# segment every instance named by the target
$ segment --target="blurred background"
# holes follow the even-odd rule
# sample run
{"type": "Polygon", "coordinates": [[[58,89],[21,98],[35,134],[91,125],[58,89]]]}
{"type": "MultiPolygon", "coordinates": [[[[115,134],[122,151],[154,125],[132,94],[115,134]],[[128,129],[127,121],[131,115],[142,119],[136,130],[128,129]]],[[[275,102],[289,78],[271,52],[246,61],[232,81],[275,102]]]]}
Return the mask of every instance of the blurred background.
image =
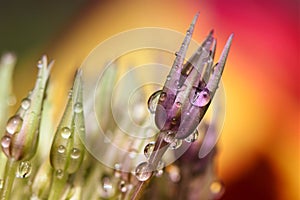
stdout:
{"type": "Polygon", "coordinates": [[[225,184],[226,192],[223,199],[228,200],[242,199],[247,200],[253,199],[276,200],[299,199],[300,177],[299,161],[300,151],[299,147],[300,125],[300,31],[299,0],[250,0],[240,1],[236,0],[184,1],[140,1],[136,0],[128,1],[110,1],[82,0],[41,2],[31,1],[1,1],[0,6],[0,54],[10,50],[17,55],[18,59],[14,77],[14,91],[18,102],[34,84],[36,73],[36,63],[40,56],[45,53],[56,62],[51,79],[55,93],[56,113],[60,115],[75,70],[94,47],[106,39],[120,32],[135,28],[150,27],[159,27],[172,29],[184,33],[196,12],[200,11],[200,15],[193,38],[200,43],[213,27],[218,40],[217,59],[229,34],[233,32],[235,35],[223,78],[223,82],[226,93],[226,118],[219,143],[218,160],[218,174],[225,184]]]}

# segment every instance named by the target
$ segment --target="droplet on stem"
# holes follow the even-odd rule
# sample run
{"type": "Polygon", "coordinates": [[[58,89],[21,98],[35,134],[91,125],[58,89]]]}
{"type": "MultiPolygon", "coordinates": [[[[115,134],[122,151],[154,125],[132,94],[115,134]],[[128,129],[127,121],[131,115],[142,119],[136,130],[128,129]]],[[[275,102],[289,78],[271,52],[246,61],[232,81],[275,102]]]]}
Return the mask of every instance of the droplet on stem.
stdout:
{"type": "Polygon", "coordinates": [[[164,141],[168,143],[172,143],[175,139],[175,133],[171,131],[167,131],[164,137],[164,141]]]}
{"type": "Polygon", "coordinates": [[[73,148],[71,152],[71,158],[74,159],[78,159],[80,156],[80,150],[76,148],[73,148]]]}
{"type": "Polygon", "coordinates": [[[179,148],[182,144],[182,140],[178,139],[176,139],[170,144],[169,148],[170,146],[170,149],[174,150],[179,148]]]}
{"type": "Polygon", "coordinates": [[[81,113],[83,110],[82,103],[78,102],[74,105],[74,109],[75,113],[81,113]]]}
{"type": "Polygon", "coordinates": [[[137,166],[135,170],[135,174],[136,178],[140,181],[144,181],[148,180],[151,176],[152,175],[153,167],[151,167],[151,165],[147,162],[143,162],[141,163],[137,166]]]}
{"type": "Polygon", "coordinates": [[[11,141],[11,138],[8,136],[3,136],[1,140],[1,145],[3,149],[7,149],[10,145],[11,141]]]}
{"type": "Polygon", "coordinates": [[[17,133],[15,132],[19,132],[21,128],[23,123],[23,119],[18,115],[16,115],[12,117],[8,120],[6,127],[6,129],[7,133],[12,134],[10,135],[17,133]]]}
{"type": "Polygon", "coordinates": [[[56,176],[58,179],[62,179],[64,175],[64,174],[63,170],[59,169],[57,170],[56,171],[56,176]]]}
{"type": "Polygon", "coordinates": [[[28,110],[30,108],[31,104],[31,100],[27,98],[24,98],[21,103],[21,106],[24,110],[28,110]]]}
{"type": "Polygon", "coordinates": [[[65,152],[65,147],[63,145],[59,145],[57,150],[59,154],[60,152],[61,154],[65,152]]]}
{"type": "Polygon", "coordinates": [[[16,177],[21,178],[26,178],[30,176],[32,169],[31,163],[29,161],[25,161],[23,162],[22,162],[19,164],[17,172],[16,177]]]}
{"type": "Polygon", "coordinates": [[[61,132],[61,136],[65,139],[68,139],[71,135],[71,130],[67,127],[63,127],[65,128],[62,128],[61,132]]]}
{"type": "Polygon", "coordinates": [[[186,138],[185,137],[185,141],[190,143],[195,142],[198,138],[199,134],[197,129],[195,129],[195,131],[186,138]]]}
{"type": "Polygon", "coordinates": [[[149,158],[151,154],[153,151],[155,144],[155,142],[151,142],[147,144],[144,149],[144,154],[146,158],[149,158]]]}
{"type": "Polygon", "coordinates": [[[157,91],[150,96],[148,100],[148,108],[149,112],[153,114],[154,112],[155,114],[157,104],[161,93],[162,91],[163,90],[159,90],[157,91]]]}

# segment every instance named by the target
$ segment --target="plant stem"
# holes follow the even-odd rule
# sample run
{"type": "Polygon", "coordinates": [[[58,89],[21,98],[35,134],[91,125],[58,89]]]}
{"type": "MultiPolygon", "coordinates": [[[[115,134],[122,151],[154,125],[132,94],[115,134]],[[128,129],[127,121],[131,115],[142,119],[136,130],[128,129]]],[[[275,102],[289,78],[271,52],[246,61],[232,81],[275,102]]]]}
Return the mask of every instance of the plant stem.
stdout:
{"type": "Polygon", "coordinates": [[[19,162],[12,159],[8,159],[6,163],[5,171],[4,176],[4,180],[3,187],[0,194],[0,199],[3,200],[8,200],[12,189],[13,184],[15,177],[16,172],[19,162]]]}
{"type": "Polygon", "coordinates": [[[64,174],[63,177],[60,178],[59,179],[55,173],[56,173],[54,170],[54,174],[53,178],[50,192],[49,196],[49,200],[57,200],[61,198],[63,190],[64,190],[67,181],[68,175],[69,174],[64,174]]]}

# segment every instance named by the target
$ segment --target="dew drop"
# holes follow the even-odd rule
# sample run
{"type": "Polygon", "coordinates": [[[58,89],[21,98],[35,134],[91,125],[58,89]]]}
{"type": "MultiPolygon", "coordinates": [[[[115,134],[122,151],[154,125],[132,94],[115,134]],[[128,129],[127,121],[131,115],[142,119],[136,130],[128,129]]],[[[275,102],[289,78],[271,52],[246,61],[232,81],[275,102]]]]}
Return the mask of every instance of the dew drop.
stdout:
{"type": "Polygon", "coordinates": [[[175,103],[176,107],[180,108],[182,106],[181,102],[177,102],[175,103]]]}
{"type": "Polygon", "coordinates": [[[21,162],[18,167],[18,169],[16,175],[17,178],[26,178],[30,176],[32,169],[31,163],[28,161],[23,161],[25,162],[21,162]]]}
{"type": "Polygon", "coordinates": [[[175,56],[178,56],[178,52],[175,52],[175,56]]]}
{"type": "Polygon", "coordinates": [[[175,139],[170,145],[170,149],[174,150],[179,148],[182,144],[182,140],[178,139],[175,139]]]}
{"type": "Polygon", "coordinates": [[[63,170],[60,169],[56,170],[55,174],[56,172],[56,176],[58,179],[62,179],[64,175],[64,174],[63,170]]]}
{"type": "Polygon", "coordinates": [[[74,105],[74,109],[75,113],[81,113],[83,110],[82,103],[78,102],[74,105]]]}
{"type": "Polygon", "coordinates": [[[165,163],[162,161],[161,160],[158,164],[155,175],[158,177],[162,176],[164,171],[165,163]]]}
{"type": "Polygon", "coordinates": [[[171,120],[171,124],[174,125],[176,125],[178,123],[178,119],[175,117],[174,116],[171,120]]]}
{"type": "Polygon", "coordinates": [[[127,191],[127,186],[125,181],[123,180],[121,180],[119,184],[119,188],[122,193],[128,192],[127,191]]]}
{"type": "Polygon", "coordinates": [[[164,101],[165,101],[165,100],[167,96],[168,95],[164,92],[161,92],[159,99],[159,101],[162,101],[160,102],[164,101]]]}
{"type": "Polygon", "coordinates": [[[65,147],[63,145],[59,145],[57,150],[59,154],[60,152],[61,154],[65,152],[65,147]]]}
{"type": "Polygon", "coordinates": [[[159,90],[157,91],[151,95],[149,99],[148,100],[148,108],[149,112],[153,114],[154,112],[155,114],[157,104],[158,102],[159,97],[162,92],[162,90],[159,90]]]}
{"type": "Polygon", "coordinates": [[[71,130],[67,127],[63,127],[61,131],[61,135],[64,139],[68,139],[69,138],[71,134],[71,130]]]}
{"type": "Polygon", "coordinates": [[[224,192],[224,186],[222,182],[218,181],[213,181],[210,185],[209,189],[210,189],[211,194],[213,195],[214,199],[217,199],[221,197],[224,192]]]}
{"type": "Polygon", "coordinates": [[[151,142],[147,144],[144,149],[144,154],[146,158],[149,158],[154,149],[155,143],[156,142],[151,142]]]}
{"type": "Polygon", "coordinates": [[[29,109],[31,104],[31,100],[27,98],[23,99],[21,103],[21,107],[25,110],[28,110],[29,109]]]}
{"type": "Polygon", "coordinates": [[[11,138],[8,136],[3,136],[1,140],[1,145],[3,149],[7,149],[10,145],[11,141],[11,138]]]}
{"type": "Polygon", "coordinates": [[[15,134],[17,131],[18,133],[21,128],[23,123],[23,119],[18,115],[16,115],[12,117],[8,120],[6,127],[6,129],[7,133],[11,134],[15,134]]]}
{"type": "Polygon", "coordinates": [[[149,179],[151,177],[153,169],[150,164],[146,162],[143,162],[141,163],[137,166],[135,170],[135,174],[136,178],[140,181],[145,181],[149,179]]]}
{"type": "Polygon", "coordinates": [[[40,70],[43,66],[43,64],[42,60],[39,60],[37,64],[37,66],[40,70]]]}
{"type": "Polygon", "coordinates": [[[71,152],[71,158],[74,159],[78,159],[79,158],[81,153],[79,149],[75,148],[73,148],[71,152]]]}
{"type": "Polygon", "coordinates": [[[100,197],[105,198],[110,198],[114,195],[115,191],[115,188],[113,187],[113,183],[111,179],[108,175],[103,175],[101,179],[101,185],[100,183],[101,187],[99,189],[100,197]]]}
{"type": "Polygon", "coordinates": [[[201,92],[196,93],[191,102],[194,105],[198,107],[202,107],[207,105],[210,101],[210,96],[209,91],[205,89],[206,90],[202,90],[201,92]]]}
{"type": "Polygon", "coordinates": [[[194,142],[198,139],[199,133],[197,129],[195,129],[195,131],[186,138],[185,137],[185,141],[190,143],[194,142]]]}
{"type": "Polygon", "coordinates": [[[167,81],[171,80],[171,76],[169,74],[166,79],[167,79],[167,81]]]}
{"type": "Polygon", "coordinates": [[[172,143],[175,139],[175,133],[171,131],[169,131],[165,134],[164,139],[164,141],[168,143],[172,143]]]}
{"type": "Polygon", "coordinates": [[[114,175],[116,178],[120,178],[122,173],[121,172],[121,164],[117,163],[114,165],[114,175]]]}

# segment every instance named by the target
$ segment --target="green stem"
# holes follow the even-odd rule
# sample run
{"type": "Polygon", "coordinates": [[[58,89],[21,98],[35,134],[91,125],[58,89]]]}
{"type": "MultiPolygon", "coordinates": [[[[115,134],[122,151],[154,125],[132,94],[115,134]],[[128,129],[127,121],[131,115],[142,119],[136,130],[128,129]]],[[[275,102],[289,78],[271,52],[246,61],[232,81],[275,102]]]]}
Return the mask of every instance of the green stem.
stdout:
{"type": "Polygon", "coordinates": [[[0,199],[3,200],[8,200],[11,192],[15,177],[17,168],[19,163],[19,162],[12,159],[8,159],[6,163],[5,171],[4,176],[4,180],[3,187],[0,193],[0,199]]]}
{"type": "Polygon", "coordinates": [[[68,178],[68,174],[64,174],[63,177],[59,178],[57,176],[55,171],[54,170],[54,174],[53,178],[50,192],[48,200],[56,200],[61,199],[63,192],[63,191],[65,188],[66,183],[68,178]]]}

